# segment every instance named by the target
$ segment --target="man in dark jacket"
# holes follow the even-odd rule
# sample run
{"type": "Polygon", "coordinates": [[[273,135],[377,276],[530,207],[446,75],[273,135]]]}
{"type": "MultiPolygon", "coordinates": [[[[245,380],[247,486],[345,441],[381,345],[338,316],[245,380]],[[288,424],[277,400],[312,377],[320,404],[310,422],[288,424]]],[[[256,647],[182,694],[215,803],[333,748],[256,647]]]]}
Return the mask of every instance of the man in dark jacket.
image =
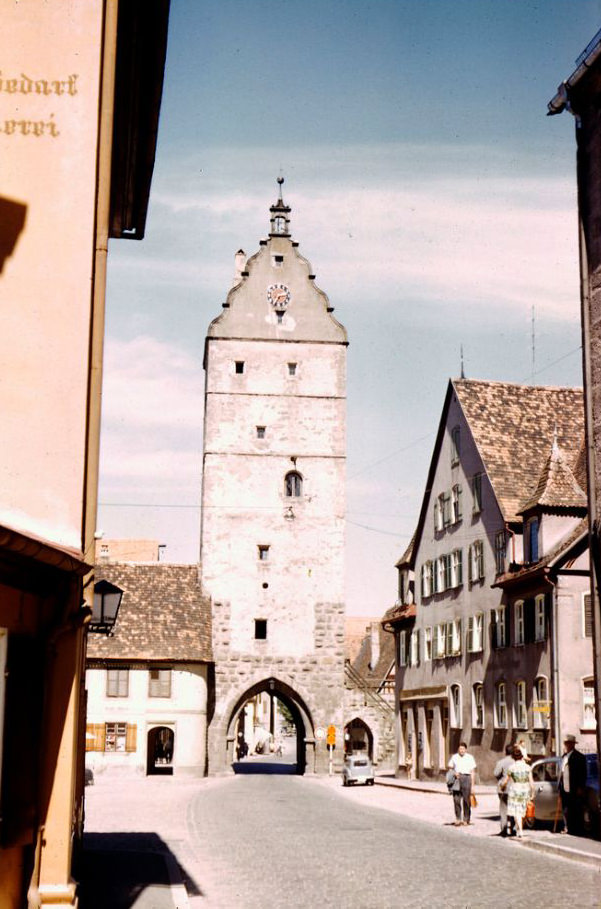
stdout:
{"type": "Polygon", "coordinates": [[[585,756],[575,748],[576,740],[575,735],[566,735],[564,742],[564,753],[562,757],[561,771],[559,785],[564,821],[564,829],[570,834],[579,836],[583,834],[583,818],[585,797],[587,769],[585,756]]]}

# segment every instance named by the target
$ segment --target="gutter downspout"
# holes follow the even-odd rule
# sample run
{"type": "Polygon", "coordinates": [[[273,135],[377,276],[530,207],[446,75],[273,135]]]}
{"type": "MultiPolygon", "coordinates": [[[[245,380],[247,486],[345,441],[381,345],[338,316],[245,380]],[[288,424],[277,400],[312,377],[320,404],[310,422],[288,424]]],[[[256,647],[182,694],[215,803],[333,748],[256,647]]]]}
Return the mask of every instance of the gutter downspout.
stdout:
{"type": "Polygon", "coordinates": [[[559,645],[558,622],[559,614],[557,590],[557,585],[554,584],[552,590],[552,662],[551,666],[553,698],[553,734],[555,746],[554,750],[556,754],[560,754],[561,742],[561,726],[560,703],[559,674],[559,645]]]}

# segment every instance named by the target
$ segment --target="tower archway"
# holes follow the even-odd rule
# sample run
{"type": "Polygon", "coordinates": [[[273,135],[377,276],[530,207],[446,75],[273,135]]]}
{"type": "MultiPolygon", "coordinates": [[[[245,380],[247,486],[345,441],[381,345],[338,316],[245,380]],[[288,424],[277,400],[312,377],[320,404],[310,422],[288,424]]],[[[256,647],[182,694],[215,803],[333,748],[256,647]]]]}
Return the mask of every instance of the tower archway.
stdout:
{"type": "Polygon", "coordinates": [[[362,752],[373,759],[373,734],[368,725],[360,717],[356,717],[345,725],[345,754],[362,752]]]}
{"type": "Polygon", "coordinates": [[[274,769],[286,762],[271,766],[258,764],[258,772],[263,768],[264,772],[287,772],[304,775],[308,762],[307,748],[314,748],[314,728],[309,709],[301,696],[286,683],[274,677],[270,677],[255,683],[241,694],[230,711],[226,732],[227,763],[236,771],[242,769],[238,763],[248,755],[269,758],[273,756],[287,758],[290,769],[286,771],[274,769]],[[258,714],[253,706],[262,701],[267,702],[268,710],[258,714]],[[276,701],[283,705],[283,709],[278,710],[276,701]]]}

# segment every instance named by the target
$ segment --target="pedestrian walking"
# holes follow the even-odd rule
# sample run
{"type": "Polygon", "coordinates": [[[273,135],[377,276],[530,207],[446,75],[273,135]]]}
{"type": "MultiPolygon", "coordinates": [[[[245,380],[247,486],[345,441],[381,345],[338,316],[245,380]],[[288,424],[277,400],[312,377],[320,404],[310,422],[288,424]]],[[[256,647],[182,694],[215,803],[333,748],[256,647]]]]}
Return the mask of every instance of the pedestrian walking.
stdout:
{"type": "Polygon", "coordinates": [[[583,834],[584,820],[584,798],[585,794],[587,769],[585,756],[575,748],[577,738],[573,735],[565,735],[564,746],[559,783],[559,790],[564,820],[564,832],[579,836],[583,834]]]}
{"type": "Polygon", "coordinates": [[[512,749],[513,762],[507,769],[505,786],[508,794],[507,811],[508,816],[512,817],[515,828],[515,834],[518,838],[522,838],[523,832],[523,823],[528,803],[534,796],[534,787],[531,769],[523,756],[521,748],[516,745],[512,749]]]}
{"type": "Polygon", "coordinates": [[[507,808],[508,798],[508,794],[506,788],[507,774],[507,770],[514,762],[512,745],[507,745],[505,749],[505,756],[498,761],[494,768],[493,774],[497,780],[497,791],[499,800],[500,836],[507,836],[510,832],[511,826],[508,830],[508,812],[507,808]]]}
{"type": "Polygon", "coordinates": [[[466,742],[460,742],[458,752],[453,755],[449,762],[448,766],[455,774],[456,779],[459,783],[458,790],[453,785],[452,790],[455,814],[455,826],[467,825],[471,824],[471,803],[472,787],[474,782],[476,763],[472,755],[468,753],[466,742]]]}

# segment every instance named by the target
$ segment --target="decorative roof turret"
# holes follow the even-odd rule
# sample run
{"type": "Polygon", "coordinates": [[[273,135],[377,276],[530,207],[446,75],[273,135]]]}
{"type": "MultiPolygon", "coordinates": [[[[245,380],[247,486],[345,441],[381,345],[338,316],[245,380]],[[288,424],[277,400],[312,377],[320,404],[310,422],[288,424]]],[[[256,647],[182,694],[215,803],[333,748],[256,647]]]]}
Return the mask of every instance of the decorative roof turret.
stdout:
{"type": "Polygon", "coordinates": [[[574,474],[558,444],[556,431],[555,430],[551,451],[542,470],[537,487],[529,499],[521,508],[521,514],[537,509],[546,510],[574,510],[578,512],[587,507],[587,500],[586,495],[575,478],[574,474]]]}
{"type": "Polygon", "coordinates": [[[284,203],[282,193],[282,186],[284,182],[284,178],[280,176],[276,179],[279,186],[278,198],[275,204],[270,207],[270,237],[290,237],[290,220],[289,216],[292,209],[284,203]]]}

